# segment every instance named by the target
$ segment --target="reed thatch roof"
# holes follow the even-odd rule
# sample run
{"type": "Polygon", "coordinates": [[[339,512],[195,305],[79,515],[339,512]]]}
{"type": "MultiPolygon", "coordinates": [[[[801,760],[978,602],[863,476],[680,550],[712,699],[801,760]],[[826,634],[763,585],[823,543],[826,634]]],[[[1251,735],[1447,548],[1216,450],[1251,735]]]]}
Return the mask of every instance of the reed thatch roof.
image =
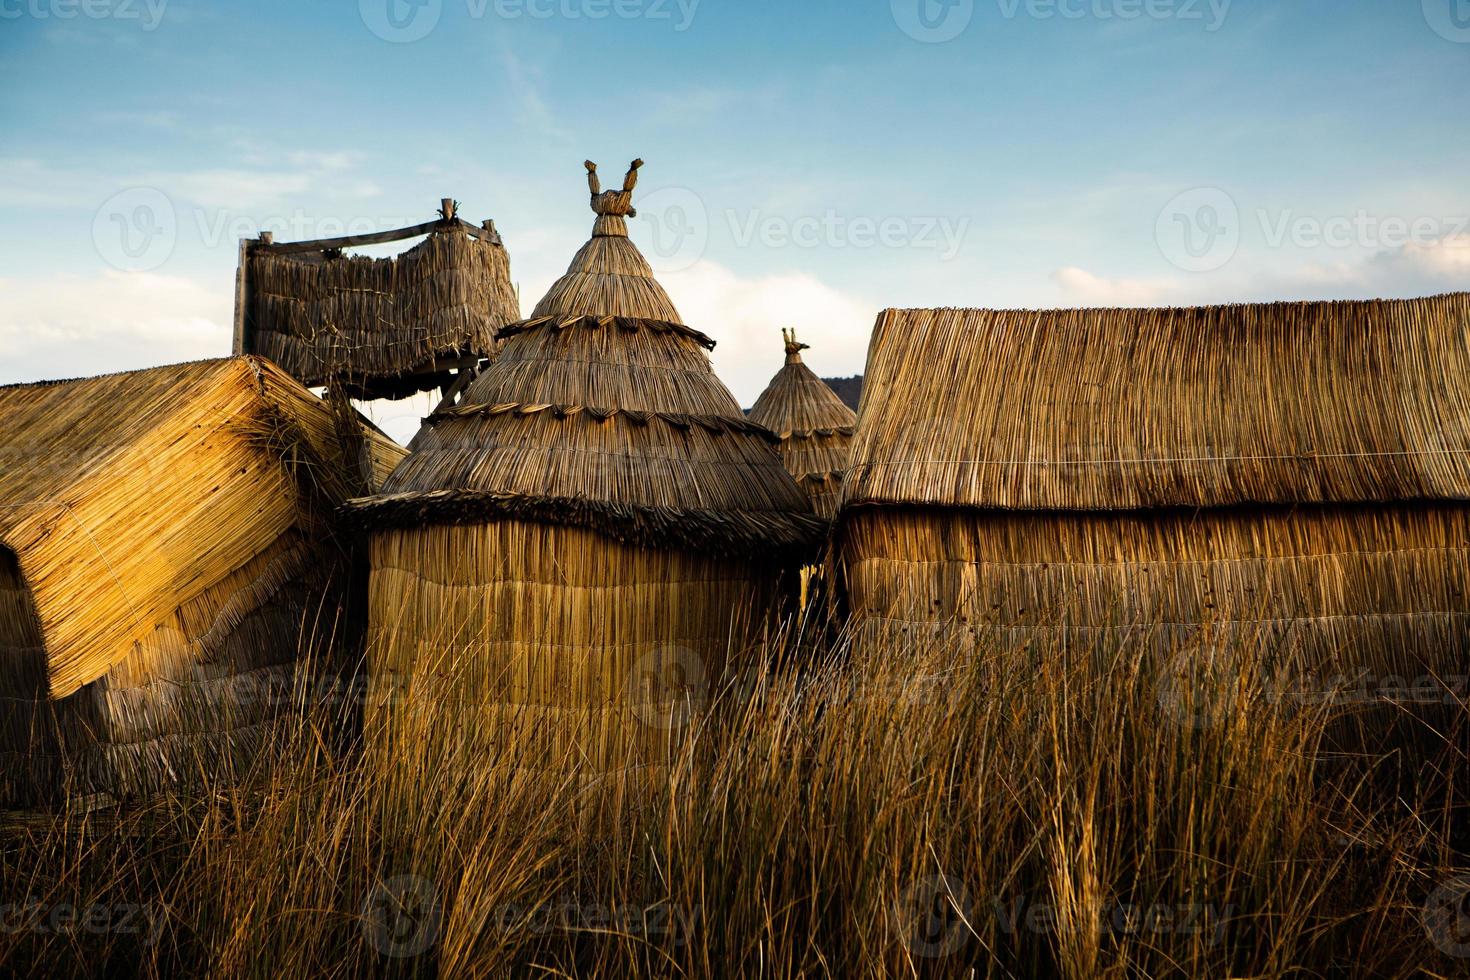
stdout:
{"type": "Polygon", "coordinates": [[[0,388],[0,551],[14,565],[36,619],[47,689],[54,699],[70,695],[128,657],[164,620],[251,563],[295,528],[326,535],[322,521],[335,503],[378,484],[404,452],[384,437],[363,429],[344,445],[340,416],[277,367],[255,357],[238,357],[79,380],[0,388]]]}
{"type": "Polygon", "coordinates": [[[1470,293],[1411,300],[1218,306],[1209,308],[1022,311],[940,309],[887,311],[878,318],[869,357],[860,421],[845,492],[847,504],[881,503],[1052,510],[1125,510],[1159,507],[1470,499],[1470,293]]]}
{"type": "Polygon", "coordinates": [[[834,517],[840,500],[842,475],[845,471],[857,416],[827,385],[803,363],[800,352],[810,346],[796,341],[795,331],[782,330],[786,362],[758,399],[748,416],[750,420],[774,432],[781,440],[779,448],[783,464],[808,494],[817,513],[828,520],[834,517]]]}
{"type": "Polygon", "coordinates": [[[392,475],[379,498],[353,502],[362,519],[379,524],[468,523],[505,516],[584,527],[649,546],[707,547],[716,552],[777,554],[814,545],[821,527],[775,451],[776,436],[745,419],[735,399],[713,372],[706,351],[714,342],[685,324],[626,231],[640,161],[634,161],[621,190],[602,193],[594,164],[587,164],[596,221],[592,237],[528,319],[501,331],[502,349],[493,363],[470,385],[460,403],[432,414],[414,442],[414,452],[392,475]]]}
{"type": "Polygon", "coordinates": [[[270,358],[302,382],[315,387],[336,381],[357,397],[401,397],[443,383],[448,373],[435,367],[448,359],[488,357],[494,353],[498,329],[520,318],[519,302],[511,282],[508,253],[497,237],[474,238],[446,219],[444,227],[399,256],[381,259],[343,255],[339,250],[302,252],[257,245],[248,249],[246,352],[270,358]]]}

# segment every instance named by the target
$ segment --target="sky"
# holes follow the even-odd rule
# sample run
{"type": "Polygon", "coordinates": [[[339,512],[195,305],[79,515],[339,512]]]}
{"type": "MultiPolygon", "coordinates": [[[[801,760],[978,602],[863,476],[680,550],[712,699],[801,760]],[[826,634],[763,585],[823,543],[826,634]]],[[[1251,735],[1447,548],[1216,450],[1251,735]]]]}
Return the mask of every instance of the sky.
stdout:
{"type": "MultiPolygon", "coordinates": [[[[1261,300],[1425,295],[1470,286],[1470,0],[366,0],[0,0],[0,374],[0,384],[67,377],[229,354],[237,239],[269,228],[280,241],[388,229],[430,220],[441,197],[456,197],[466,219],[495,218],[528,312],[591,232],[582,160],[592,158],[612,185],[635,156],[645,159],[632,232],[688,323],[717,339],[715,369],[748,406],[782,363],[780,327],[794,327],[811,348],[806,362],[826,377],[862,372],[871,325],[884,307],[1154,306],[1261,300]]],[[[429,406],[421,399],[369,407],[380,424],[405,439],[429,406]]]]}

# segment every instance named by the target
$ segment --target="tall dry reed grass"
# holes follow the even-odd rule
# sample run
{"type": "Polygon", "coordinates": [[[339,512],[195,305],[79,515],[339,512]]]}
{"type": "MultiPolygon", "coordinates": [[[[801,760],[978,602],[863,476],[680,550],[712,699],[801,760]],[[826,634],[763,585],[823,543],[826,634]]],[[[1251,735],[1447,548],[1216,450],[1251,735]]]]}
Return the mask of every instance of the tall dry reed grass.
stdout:
{"type": "Polygon", "coordinates": [[[358,684],[281,692],[297,705],[257,768],[158,800],[5,819],[0,842],[0,965],[18,974],[131,976],[688,977],[752,976],[1243,977],[1464,975],[1470,947],[1457,876],[1466,869],[1463,690],[1428,711],[1385,703],[1398,716],[1394,744],[1356,755],[1343,715],[1372,719],[1361,705],[1280,685],[1242,651],[1226,671],[1171,674],[1125,647],[1078,649],[1044,642],[1017,654],[898,648],[856,663],[843,645],[799,624],[739,676],[704,687],[696,670],[650,679],[677,708],[645,719],[681,745],[672,765],[597,778],[524,767],[534,748],[475,727],[464,706],[436,698],[440,676],[417,678],[393,708],[394,728],[346,735],[361,709],[358,684]]]}

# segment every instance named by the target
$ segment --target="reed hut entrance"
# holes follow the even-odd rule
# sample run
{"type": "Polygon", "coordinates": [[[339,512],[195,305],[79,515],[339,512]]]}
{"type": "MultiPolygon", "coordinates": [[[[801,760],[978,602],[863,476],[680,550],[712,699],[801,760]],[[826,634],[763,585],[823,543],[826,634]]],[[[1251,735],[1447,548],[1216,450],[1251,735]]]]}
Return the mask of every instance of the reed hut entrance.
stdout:
{"type": "Polygon", "coordinates": [[[241,243],[236,288],[234,353],[267,356],[309,387],[325,387],[359,400],[394,399],[440,389],[451,404],[495,348],[497,330],[520,317],[518,300],[510,278],[509,257],[492,220],[476,226],[458,217],[456,200],[443,199],[437,220],[390,231],[311,241],[277,244],[269,232],[241,243]],[[395,258],[379,259],[344,255],[344,249],[421,238],[426,239],[395,258]]]}
{"type": "Polygon", "coordinates": [[[824,529],[776,452],[777,437],[748,419],[712,369],[706,352],[715,342],[685,323],[627,233],[640,161],[634,161],[620,190],[602,191],[595,165],[587,163],[594,233],[529,318],[503,329],[500,354],[470,385],[460,403],[434,412],[380,495],[351,505],[372,528],[371,666],[375,705],[431,680],[457,727],[490,732],[520,746],[520,765],[602,771],[667,760],[691,708],[758,641],[788,572],[809,561],[824,529]]]}

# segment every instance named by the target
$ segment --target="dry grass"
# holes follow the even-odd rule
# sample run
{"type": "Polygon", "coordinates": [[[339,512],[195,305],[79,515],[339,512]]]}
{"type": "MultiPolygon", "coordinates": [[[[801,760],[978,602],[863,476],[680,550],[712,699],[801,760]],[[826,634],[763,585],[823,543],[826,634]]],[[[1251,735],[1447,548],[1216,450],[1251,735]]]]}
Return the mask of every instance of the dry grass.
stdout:
{"type": "Polygon", "coordinates": [[[1463,975],[1465,965],[1434,944],[1465,936],[1423,927],[1425,901],[1465,866],[1463,701],[1444,706],[1438,738],[1421,729],[1403,741],[1411,755],[1345,759],[1321,744],[1331,719],[1349,709],[1324,698],[1280,697],[1243,650],[1220,675],[1205,672],[1183,685],[1125,646],[996,650],[890,649],[861,664],[830,644],[800,634],[772,646],[741,676],[710,688],[670,686],[647,723],[678,747],[670,765],[591,779],[525,767],[536,733],[475,729],[431,673],[411,685],[394,730],[368,732],[369,752],[335,736],[360,701],[298,691],[294,722],[276,733],[273,753],[239,786],[114,809],[9,822],[0,854],[6,920],[0,934],[0,968],[61,974],[268,976],[769,976],[1226,977],[1463,975]]]}

